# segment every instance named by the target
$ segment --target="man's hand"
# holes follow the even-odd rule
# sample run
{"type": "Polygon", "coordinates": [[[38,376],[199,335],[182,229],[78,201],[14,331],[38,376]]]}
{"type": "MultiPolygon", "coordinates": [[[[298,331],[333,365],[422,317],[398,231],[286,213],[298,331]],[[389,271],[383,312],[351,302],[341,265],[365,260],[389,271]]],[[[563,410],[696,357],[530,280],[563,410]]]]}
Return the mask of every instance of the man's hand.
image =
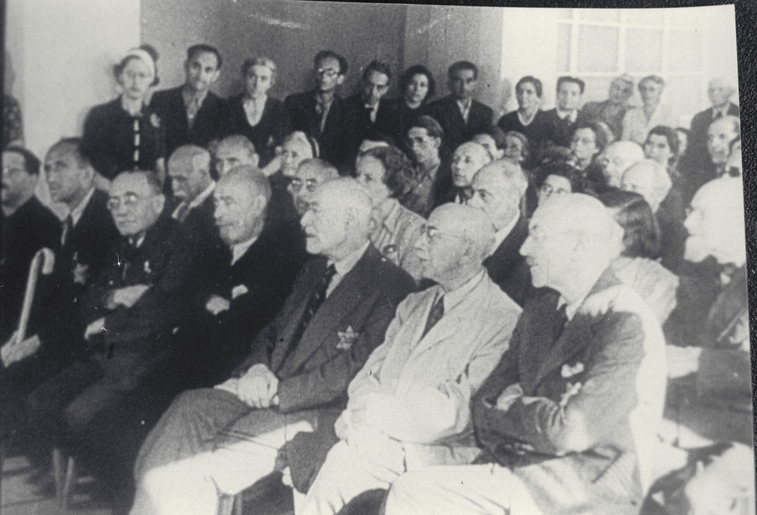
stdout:
{"type": "Polygon", "coordinates": [[[104,323],[105,325],[105,317],[96,320],[90,323],[86,328],[84,336],[85,340],[89,340],[93,336],[99,334],[105,330],[104,323]]]}
{"type": "Polygon", "coordinates": [[[507,411],[516,400],[523,397],[524,393],[519,383],[515,383],[507,387],[497,398],[496,409],[504,411],[507,411]]]}
{"type": "Polygon", "coordinates": [[[10,339],[4,344],[0,350],[0,358],[4,366],[7,367],[13,363],[24,359],[29,356],[33,355],[41,347],[41,342],[37,334],[20,342],[18,340],[18,333],[14,332],[10,339]]]}
{"type": "Polygon", "coordinates": [[[278,404],[278,386],[279,380],[270,370],[266,365],[258,364],[250,368],[244,376],[240,378],[237,387],[237,397],[250,406],[256,408],[268,408],[278,404]]]}
{"type": "Polygon", "coordinates": [[[226,299],[220,296],[216,295],[212,295],[206,304],[206,310],[215,316],[224,311],[228,310],[230,307],[230,302],[226,299]]]}
{"type": "Polygon", "coordinates": [[[151,286],[140,284],[136,285],[122,288],[112,291],[108,303],[108,308],[113,309],[119,305],[121,305],[127,308],[131,308],[151,286]]]}
{"type": "Polygon", "coordinates": [[[238,397],[238,387],[239,379],[235,378],[231,378],[220,384],[215,386],[214,388],[226,391],[238,397]]]}

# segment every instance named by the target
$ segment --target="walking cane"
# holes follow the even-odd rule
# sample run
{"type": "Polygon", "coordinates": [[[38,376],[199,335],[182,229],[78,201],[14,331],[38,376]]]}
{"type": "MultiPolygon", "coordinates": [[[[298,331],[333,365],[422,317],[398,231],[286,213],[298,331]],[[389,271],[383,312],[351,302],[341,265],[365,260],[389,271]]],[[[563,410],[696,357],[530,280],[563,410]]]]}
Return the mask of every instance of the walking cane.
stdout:
{"type": "Polygon", "coordinates": [[[25,337],[38,278],[40,271],[40,267],[43,275],[50,275],[53,270],[55,259],[55,255],[53,251],[48,248],[42,248],[37,252],[32,260],[27,281],[20,319],[19,320],[16,342],[22,342],[25,337]]]}

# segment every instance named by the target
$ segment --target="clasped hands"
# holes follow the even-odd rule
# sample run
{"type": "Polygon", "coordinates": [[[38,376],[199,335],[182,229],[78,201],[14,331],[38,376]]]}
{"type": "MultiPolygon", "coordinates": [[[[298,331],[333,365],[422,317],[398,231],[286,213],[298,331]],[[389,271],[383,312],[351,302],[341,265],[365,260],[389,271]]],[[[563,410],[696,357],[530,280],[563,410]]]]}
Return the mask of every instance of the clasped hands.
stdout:
{"type": "Polygon", "coordinates": [[[267,366],[262,364],[258,364],[251,367],[241,378],[232,378],[214,387],[233,394],[252,408],[267,408],[279,405],[278,390],[279,380],[267,366]]]}
{"type": "Polygon", "coordinates": [[[24,359],[29,356],[33,355],[41,347],[41,342],[37,334],[18,342],[18,332],[14,332],[10,339],[0,349],[0,358],[4,366],[7,367],[13,363],[24,359]]]}

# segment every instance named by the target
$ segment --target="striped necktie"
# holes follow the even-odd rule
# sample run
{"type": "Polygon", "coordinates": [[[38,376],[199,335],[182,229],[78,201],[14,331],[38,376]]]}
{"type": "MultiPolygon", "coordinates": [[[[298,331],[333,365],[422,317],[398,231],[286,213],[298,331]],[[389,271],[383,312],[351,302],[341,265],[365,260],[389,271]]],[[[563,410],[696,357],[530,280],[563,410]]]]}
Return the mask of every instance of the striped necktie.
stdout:
{"type": "Polygon", "coordinates": [[[421,339],[433,328],[444,315],[444,302],[443,304],[444,295],[441,295],[436,301],[432,307],[429,313],[423,333],[421,339]]]}

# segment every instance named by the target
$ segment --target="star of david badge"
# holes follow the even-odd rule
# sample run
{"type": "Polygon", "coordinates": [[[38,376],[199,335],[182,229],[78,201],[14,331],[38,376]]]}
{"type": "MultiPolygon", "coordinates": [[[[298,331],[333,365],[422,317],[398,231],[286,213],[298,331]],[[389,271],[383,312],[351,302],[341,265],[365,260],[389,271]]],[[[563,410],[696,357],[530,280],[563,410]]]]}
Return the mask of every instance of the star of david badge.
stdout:
{"type": "Polygon", "coordinates": [[[336,347],[339,350],[349,350],[359,335],[359,333],[354,332],[353,328],[349,325],[344,332],[339,331],[338,333],[339,341],[336,347]]]}
{"type": "Polygon", "coordinates": [[[86,285],[87,282],[89,266],[85,264],[77,263],[72,271],[74,283],[82,285],[86,285]]]}

